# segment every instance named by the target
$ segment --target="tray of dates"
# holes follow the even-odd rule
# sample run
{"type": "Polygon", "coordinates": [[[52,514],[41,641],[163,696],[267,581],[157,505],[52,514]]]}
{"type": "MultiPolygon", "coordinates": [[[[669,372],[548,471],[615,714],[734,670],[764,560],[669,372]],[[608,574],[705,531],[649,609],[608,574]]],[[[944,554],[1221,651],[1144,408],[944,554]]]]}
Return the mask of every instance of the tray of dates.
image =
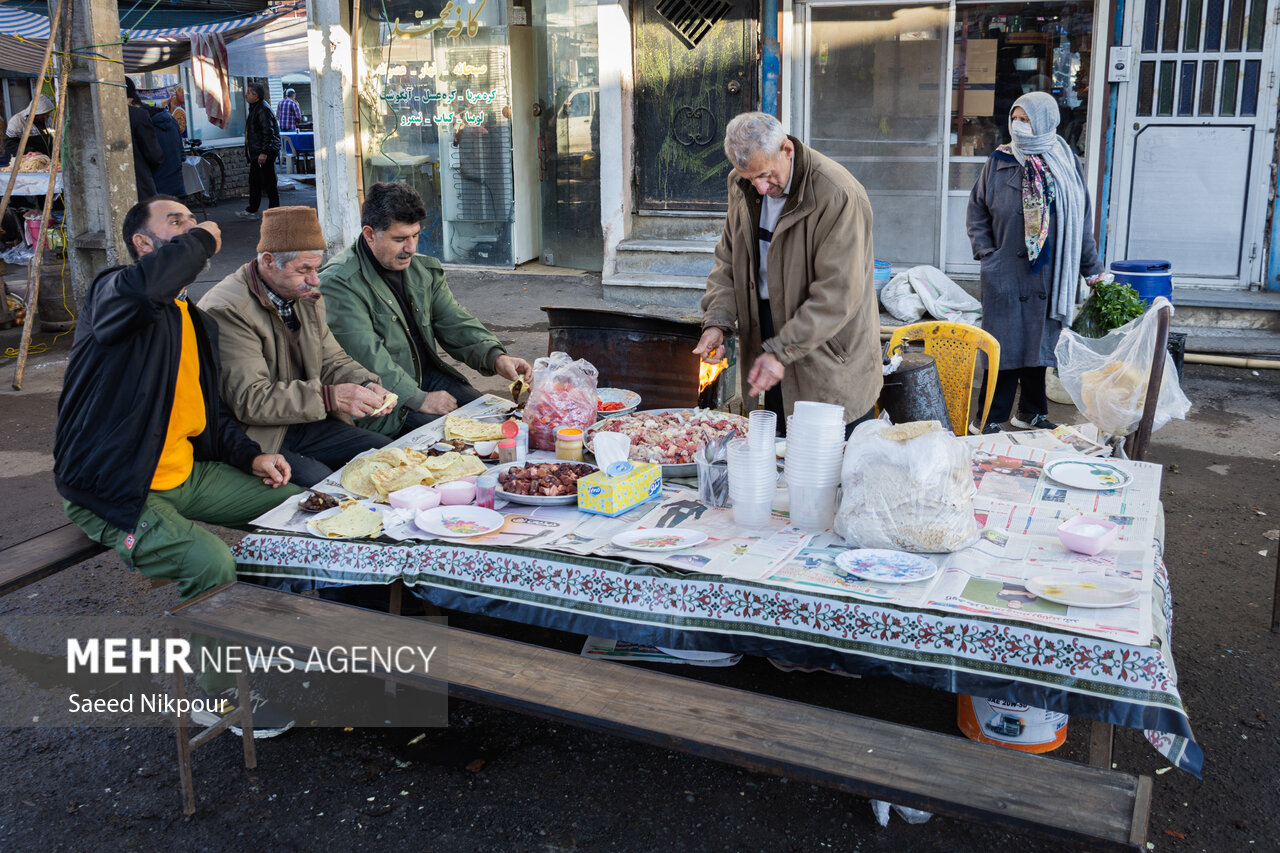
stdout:
{"type": "Polygon", "coordinates": [[[577,480],[598,470],[596,466],[586,463],[556,461],[532,462],[516,463],[494,469],[498,475],[497,495],[511,502],[529,505],[571,505],[577,502],[577,480]]]}
{"type": "Polygon", "coordinates": [[[745,438],[748,430],[748,418],[724,412],[706,409],[664,409],[643,411],[599,421],[588,429],[588,440],[601,431],[619,432],[629,436],[631,443],[629,459],[633,461],[661,464],[663,478],[697,477],[696,455],[708,442],[716,441],[733,430],[745,438]]]}

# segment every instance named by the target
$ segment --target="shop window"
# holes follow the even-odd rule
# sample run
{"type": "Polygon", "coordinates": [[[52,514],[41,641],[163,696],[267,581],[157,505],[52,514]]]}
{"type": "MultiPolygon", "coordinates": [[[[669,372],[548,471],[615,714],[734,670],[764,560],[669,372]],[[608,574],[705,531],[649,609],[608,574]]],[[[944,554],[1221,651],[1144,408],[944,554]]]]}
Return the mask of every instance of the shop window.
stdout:
{"type": "MultiPolygon", "coordinates": [[[[1086,124],[1093,45],[1092,32],[1093,4],[1052,2],[1013,6],[980,4],[957,4],[953,44],[954,60],[951,127],[952,157],[986,157],[1000,145],[1009,142],[1008,115],[1015,99],[1034,90],[1051,93],[1060,106],[1061,119],[1057,131],[1083,159],[1086,155],[1086,124]]],[[[955,183],[959,176],[952,174],[952,190],[969,189],[955,183]]]]}

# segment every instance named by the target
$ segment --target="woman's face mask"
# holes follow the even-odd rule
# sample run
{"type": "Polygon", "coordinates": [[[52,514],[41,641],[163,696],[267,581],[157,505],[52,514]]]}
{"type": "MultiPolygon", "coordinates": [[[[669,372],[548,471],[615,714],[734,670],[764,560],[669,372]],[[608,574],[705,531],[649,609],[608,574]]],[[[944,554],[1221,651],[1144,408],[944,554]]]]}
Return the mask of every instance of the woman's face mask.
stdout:
{"type": "Polygon", "coordinates": [[[1028,138],[1035,135],[1030,123],[1026,121],[1014,119],[1010,123],[1010,130],[1012,135],[1023,138],[1028,138]]]}

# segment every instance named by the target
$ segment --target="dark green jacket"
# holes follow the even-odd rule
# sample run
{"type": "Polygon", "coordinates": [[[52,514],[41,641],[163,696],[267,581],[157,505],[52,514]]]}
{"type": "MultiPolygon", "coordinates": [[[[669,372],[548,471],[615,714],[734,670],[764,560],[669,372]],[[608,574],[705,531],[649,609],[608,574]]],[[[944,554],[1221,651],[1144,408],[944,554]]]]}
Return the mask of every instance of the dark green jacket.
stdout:
{"type": "Polygon", "coordinates": [[[364,419],[360,424],[392,437],[397,434],[410,407],[415,410],[425,395],[420,391],[425,367],[420,364],[406,322],[417,324],[427,345],[430,364],[426,365],[464,383],[468,380],[441,358],[436,347],[485,375],[494,375],[493,364],[505,351],[498,339],[457,302],[446,283],[443,269],[438,259],[417,253],[404,273],[405,288],[414,312],[413,318],[404,318],[396,298],[370,259],[354,244],[327,262],[319,273],[327,310],[328,324],[339,344],[351,358],[382,378],[382,385],[399,397],[401,405],[385,417],[364,419]]]}

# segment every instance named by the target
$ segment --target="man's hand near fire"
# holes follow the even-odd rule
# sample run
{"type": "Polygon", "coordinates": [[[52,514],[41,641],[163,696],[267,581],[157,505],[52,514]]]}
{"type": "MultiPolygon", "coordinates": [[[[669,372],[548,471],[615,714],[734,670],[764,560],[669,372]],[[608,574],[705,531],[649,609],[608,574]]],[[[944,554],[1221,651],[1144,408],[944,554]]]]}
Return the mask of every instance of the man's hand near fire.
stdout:
{"type": "Polygon", "coordinates": [[[721,348],[724,341],[724,332],[720,327],[710,326],[704,330],[696,347],[692,352],[700,356],[703,362],[710,364],[719,364],[725,360],[725,354],[721,348]]]}

